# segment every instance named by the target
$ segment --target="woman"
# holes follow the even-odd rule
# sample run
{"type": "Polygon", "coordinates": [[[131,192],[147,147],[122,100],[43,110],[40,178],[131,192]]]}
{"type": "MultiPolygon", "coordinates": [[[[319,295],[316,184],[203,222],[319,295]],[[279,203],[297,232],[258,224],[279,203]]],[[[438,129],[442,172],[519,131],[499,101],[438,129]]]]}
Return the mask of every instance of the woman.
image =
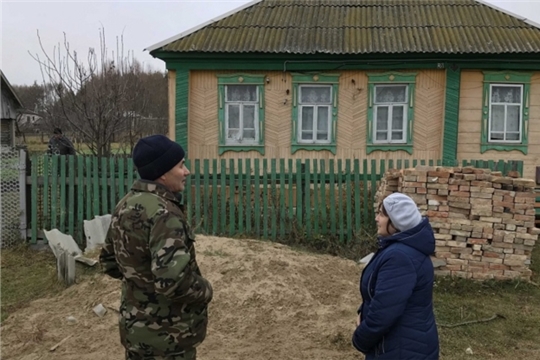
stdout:
{"type": "Polygon", "coordinates": [[[423,218],[413,200],[402,193],[393,193],[384,199],[380,206],[376,219],[378,230],[379,249],[364,270],[360,282],[360,290],[363,302],[358,312],[357,326],[352,341],[355,348],[365,354],[367,359],[408,360],[439,359],[439,340],[433,310],[432,294],[433,290],[434,272],[430,256],[435,251],[435,241],[433,231],[427,218],[423,218]]]}

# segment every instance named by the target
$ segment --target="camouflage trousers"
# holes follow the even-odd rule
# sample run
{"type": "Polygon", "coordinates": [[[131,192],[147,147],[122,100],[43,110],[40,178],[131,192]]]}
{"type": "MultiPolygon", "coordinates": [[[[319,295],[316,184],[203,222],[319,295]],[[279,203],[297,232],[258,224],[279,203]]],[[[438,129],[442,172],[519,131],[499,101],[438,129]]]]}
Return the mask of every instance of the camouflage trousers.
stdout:
{"type": "Polygon", "coordinates": [[[126,350],[125,356],[126,360],[196,360],[196,348],[191,350],[185,351],[181,354],[178,354],[170,356],[142,356],[134,352],[128,351],[126,350]]]}

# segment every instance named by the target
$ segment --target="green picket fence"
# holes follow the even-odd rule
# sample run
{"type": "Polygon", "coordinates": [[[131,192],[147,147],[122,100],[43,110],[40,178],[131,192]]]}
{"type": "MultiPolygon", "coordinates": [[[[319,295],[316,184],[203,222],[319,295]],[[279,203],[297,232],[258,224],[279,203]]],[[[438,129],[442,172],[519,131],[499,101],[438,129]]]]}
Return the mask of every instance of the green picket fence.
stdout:
{"type": "MultiPolygon", "coordinates": [[[[185,162],[193,174],[188,179],[183,201],[192,225],[198,233],[226,236],[245,236],[255,238],[275,239],[290,236],[304,236],[310,238],[321,236],[334,236],[343,242],[350,241],[374,229],[374,214],[373,201],[378,182],[386,170],[392,168],[406,168],[419,165],[441,165],[441,161],[407,160],[400,161],[352,160],[303,160],[281,159],[202,160],[196,159],[185,162]]],[[[43,156],[33,155],[32,159],[31,174],[29,181],[31,189],[31,242],[35,243],[41,235],[41,229],[57,228],[62,232],[72,235],[80,245],[84,245],[83,221],[112,212],[117,202],[126,194],[137,175],[130,158],[117,157],[101,158],[90,156],[43,156]]],[[[519,161],[464,161],[458,165],[489,168],[507,173],[512,170],[522,173],[523,162],[519,161]]]]}

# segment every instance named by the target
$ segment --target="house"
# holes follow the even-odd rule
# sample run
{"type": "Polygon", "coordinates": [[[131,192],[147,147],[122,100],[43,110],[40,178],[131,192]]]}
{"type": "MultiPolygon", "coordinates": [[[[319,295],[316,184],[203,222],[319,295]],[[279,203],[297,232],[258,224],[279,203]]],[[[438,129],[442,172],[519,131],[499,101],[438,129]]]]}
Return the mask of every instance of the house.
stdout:
{"type": "Polygon", "coordinates": [[[28,109],[22,109],[20,113],[19,125],[22,126],[31,127],[40,123],[42,116],[38,113],[28,109]]]}
{"type": "Polygon", "coordinates": [[[1,102],[0,106],[1,116],[0,120],[1,124],[0,139],[0,147],[11,147],[15,146],[15,124],[22,108],[22,104],[16,93],[2,71],[0,69],[1,85],[1,102]]]}
{"type": "Polygon", "coordinates": [[[191,159],[279,158],[292,159],[442,159],[444,164],[453,164],[456,160],[524,160],[524,176],[533,178],[540,158],[540,25],[478,0],[294,0],[256,0],[218,18],[147,48],[151,55],[164,61],[168,70],[169,88],[169,136],[187,147],[191,159]]]}

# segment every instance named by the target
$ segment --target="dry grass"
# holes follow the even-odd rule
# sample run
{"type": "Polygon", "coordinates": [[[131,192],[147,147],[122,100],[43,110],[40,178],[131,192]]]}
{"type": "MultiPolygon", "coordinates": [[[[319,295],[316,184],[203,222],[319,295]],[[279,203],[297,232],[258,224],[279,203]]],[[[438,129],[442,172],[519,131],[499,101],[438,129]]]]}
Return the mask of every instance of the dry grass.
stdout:
{"type": "MultiPolygon", "coordinates": [[[[65,289],[65,286],[57,280],[56,261],[54,256],[51,251],[46,250],[40,251],[36,251],[25,245],[21,245],[16,247],[2,250],[0,258],[1,276],[1,293],[0,322],[1,322],[14,312],[36,299],[53,296],[65,289]]],[[[89,269],[83,265],[77,264],[76,272],[79,279],[97,271],[97,269],[89,269]]],[[[39,336],[40,331],[36,328],[35,335],[39,336]]]]}

